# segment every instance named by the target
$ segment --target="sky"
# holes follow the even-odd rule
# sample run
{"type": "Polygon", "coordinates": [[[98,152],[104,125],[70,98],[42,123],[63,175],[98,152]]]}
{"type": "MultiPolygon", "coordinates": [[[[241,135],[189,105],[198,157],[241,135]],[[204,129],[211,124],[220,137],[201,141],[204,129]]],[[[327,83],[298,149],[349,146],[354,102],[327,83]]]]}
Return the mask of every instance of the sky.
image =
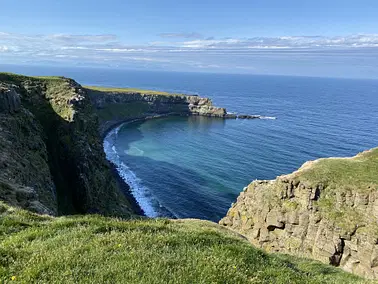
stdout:
{"type": "Polygon", "coordinates": [[[138,0],[99,0],[95,1],[79,0],[32,0],[0,0],[1,13],[0,20],[0,64],[77,66],[176,71],[257,74],[292,75],[378,79],[378,0],[285,0],[138,0]]]}

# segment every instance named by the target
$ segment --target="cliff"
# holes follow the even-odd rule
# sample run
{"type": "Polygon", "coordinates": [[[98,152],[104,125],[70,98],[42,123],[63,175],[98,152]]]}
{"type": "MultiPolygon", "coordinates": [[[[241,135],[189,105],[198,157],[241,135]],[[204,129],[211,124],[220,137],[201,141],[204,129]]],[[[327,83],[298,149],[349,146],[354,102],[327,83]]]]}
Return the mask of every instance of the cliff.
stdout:
{"type": "Polygon", "coordinates": [[[191,96],[180,94],[172,94],[163,92],[151,91],[146,91],[130,89],[121,89],[94,87],[86,87],[86,91],[91,99],[93,104],[96,108],[99,117],[100,125],[100,133],[103,134],[116,125],[125,121],[149,117],[169,115],[199,115],[204,116],[225,118],[227,114],[226,109],[213,106],[212,101],[207,98],[203,98],[196,96],[191,96]]]}
{"type": "Polygon", "coordinates": [[[322,159],[306,163],[297,171],[270,181],[255,181],[245,188],[228,212],[226,217],[219,222],[224,226],[230,228],[246,236],[251,243],[270,252],[280,252],[312,258],[369,278],[378,278],[378,148],[360,154],[353,158],[336,158],[322,159]]]}
{"type": "Polygon", "coordinates": [[[98,134],[98,119],[87,94],[80,85],[70,79],[55,77],[28,77],[11,74],[0,73],[0,199],[14,206],[19,206],[38,213],[58,215],[89,213],[98,213],[107,215],[130,216],[132,211],[129,203],[119,189],[103,152],[101,139],[98,134]]]}

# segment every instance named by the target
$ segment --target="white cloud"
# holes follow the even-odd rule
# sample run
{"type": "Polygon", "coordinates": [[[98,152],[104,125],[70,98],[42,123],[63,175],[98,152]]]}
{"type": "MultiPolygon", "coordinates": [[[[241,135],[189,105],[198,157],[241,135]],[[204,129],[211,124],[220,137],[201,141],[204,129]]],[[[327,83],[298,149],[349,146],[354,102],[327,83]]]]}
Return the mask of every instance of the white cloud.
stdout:
{"type": "Polygon", "coordinates": [[[367,47],[378,47],[378,34],[372,34],[370,35],[357,35],[329,37],[319,36],[293,36],[271,37],[239,38],[213,39],[199,39],[190,41],[178,42],[176,44],[177,46],[189,48],[218,49],[224,49],[237,48],[241,49],[246,48],[262,49],[297,48],[306,49],[315,48],[344,48],[367,47]]]}
{"type": "Polygon", "coordinates": [[[1,46],[0,44],[0,52],[6,52],[10,49],[8,47],[4,45],[5,46],[1,46]]]}
{"type": "Polygon", "coordinates": [[[114,35],[70,35],[66,34],[34,35],[17,34],[0,32],[0,44],[1,62],[59,62],[77,64],[123,66],[135,66],[167,68],[171,66],[178,66],[183,70],[190,68],[213,70],[237,70],[255,71],[255,64],[260,64],[258,69],[267,64],[279,65],[280,60],[307,60],[321,58],[328,61],[336,57],[349,58],[351,54],[360,58],[374,55],[378,53],[378,34],[367,34],[329,37],[321,36],[292,36],[270,37],[236,38],[206,38],[197,33],[169,33],[161,34],[162,41],[139,45],[131,45],[121,41],[114,35]]]}
{"type": "Polygon", "coordinates": [[[107,34],[103,35],[77,35],[57,34],[52,34],[54,35],[50,35],[44,36],[48,39],[50,39],[60,41],[74,43],[72,42],[77,42],[81,43],[86,42],[91,42],[93,43],[114,41],[118,40],[116,35],[107,34]]]}
{"type": "Polygon", "coordinates": [[[183,38],[188,39],[192,38],[199,39],[203,38],[203,35],[199,33],[194,32],[186,33],[188,32],[183,32],[181,33],[163,33],[159,34],[160,37],[165,38],[183,38]]]}

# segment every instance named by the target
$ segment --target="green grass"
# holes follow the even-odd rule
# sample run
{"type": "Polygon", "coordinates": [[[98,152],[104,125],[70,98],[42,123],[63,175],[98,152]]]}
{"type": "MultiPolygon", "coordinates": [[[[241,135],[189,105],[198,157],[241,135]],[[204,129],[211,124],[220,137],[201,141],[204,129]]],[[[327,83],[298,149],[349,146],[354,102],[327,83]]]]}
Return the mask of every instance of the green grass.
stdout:
{"type": "Polygon", "coordinates": [[[306,180],[310,182],[321,183],[330,186],[335,185],[339,188],[352,188],[360,192],[369,192],[373,189],[377,190],[378,180],[378,148],[376,148],[362,153],[353,158],[332,158],[320,159],[313,163],[309,169],[304,168],[304,170],[297,172],[301,175],[301,180],[306,180]]]}
{"type": "Polygon", "coordinates": [[[22,81],[30,79],[44,80],[55,81],[60,81],[65,79],[65,77],[61,76],[27,76],[13,73],[7,72],[0,72],[0,77],[2,80],[9,81],[13,80],[22,81]]]}
{"type": "Polygon", "coordinates": [[[84,88],[96,91],[106,92],[117,93],[136,93],[152,95],[156,95],[173,96],[185,96],[185,94],[177,93],[172,93],[160,91],[146,90],[134,88],[116,88],[108,87],[90,86],[84,86],[84,88]]]}
{"type": "Polygon", "coordinates": [[[22,210],[9,207],[0,202],[0,282],[7,283],[13,282],[26,283],[286,283],[364,283],[361,278],[344,272],[336,268],[313,261],[282,255],[270,255],[254,247],[234,233],[209,222],[196,220],[141,219],[128,221],[94,215],[56,218],[36,215],[22,210]]]}

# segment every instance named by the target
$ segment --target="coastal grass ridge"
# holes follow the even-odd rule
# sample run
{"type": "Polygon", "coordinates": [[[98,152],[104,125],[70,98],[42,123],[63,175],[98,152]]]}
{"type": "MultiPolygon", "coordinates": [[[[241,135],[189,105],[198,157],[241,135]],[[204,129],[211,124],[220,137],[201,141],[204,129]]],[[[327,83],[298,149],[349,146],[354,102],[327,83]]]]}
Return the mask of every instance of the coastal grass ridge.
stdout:
{"type": "Polygon", "coordinates": [[[7,283],[14,280],[20,283],[100,283],[312,283],[365,283],[365,280],[336,268],[314,261],[277,254],[268,254],[252,246],[238,235],[211,222],[196,220],[141,219],[127,220],[104,217],[97,215],[58,217],[41,216],[0,203],[0,282],[7,283]]]}

